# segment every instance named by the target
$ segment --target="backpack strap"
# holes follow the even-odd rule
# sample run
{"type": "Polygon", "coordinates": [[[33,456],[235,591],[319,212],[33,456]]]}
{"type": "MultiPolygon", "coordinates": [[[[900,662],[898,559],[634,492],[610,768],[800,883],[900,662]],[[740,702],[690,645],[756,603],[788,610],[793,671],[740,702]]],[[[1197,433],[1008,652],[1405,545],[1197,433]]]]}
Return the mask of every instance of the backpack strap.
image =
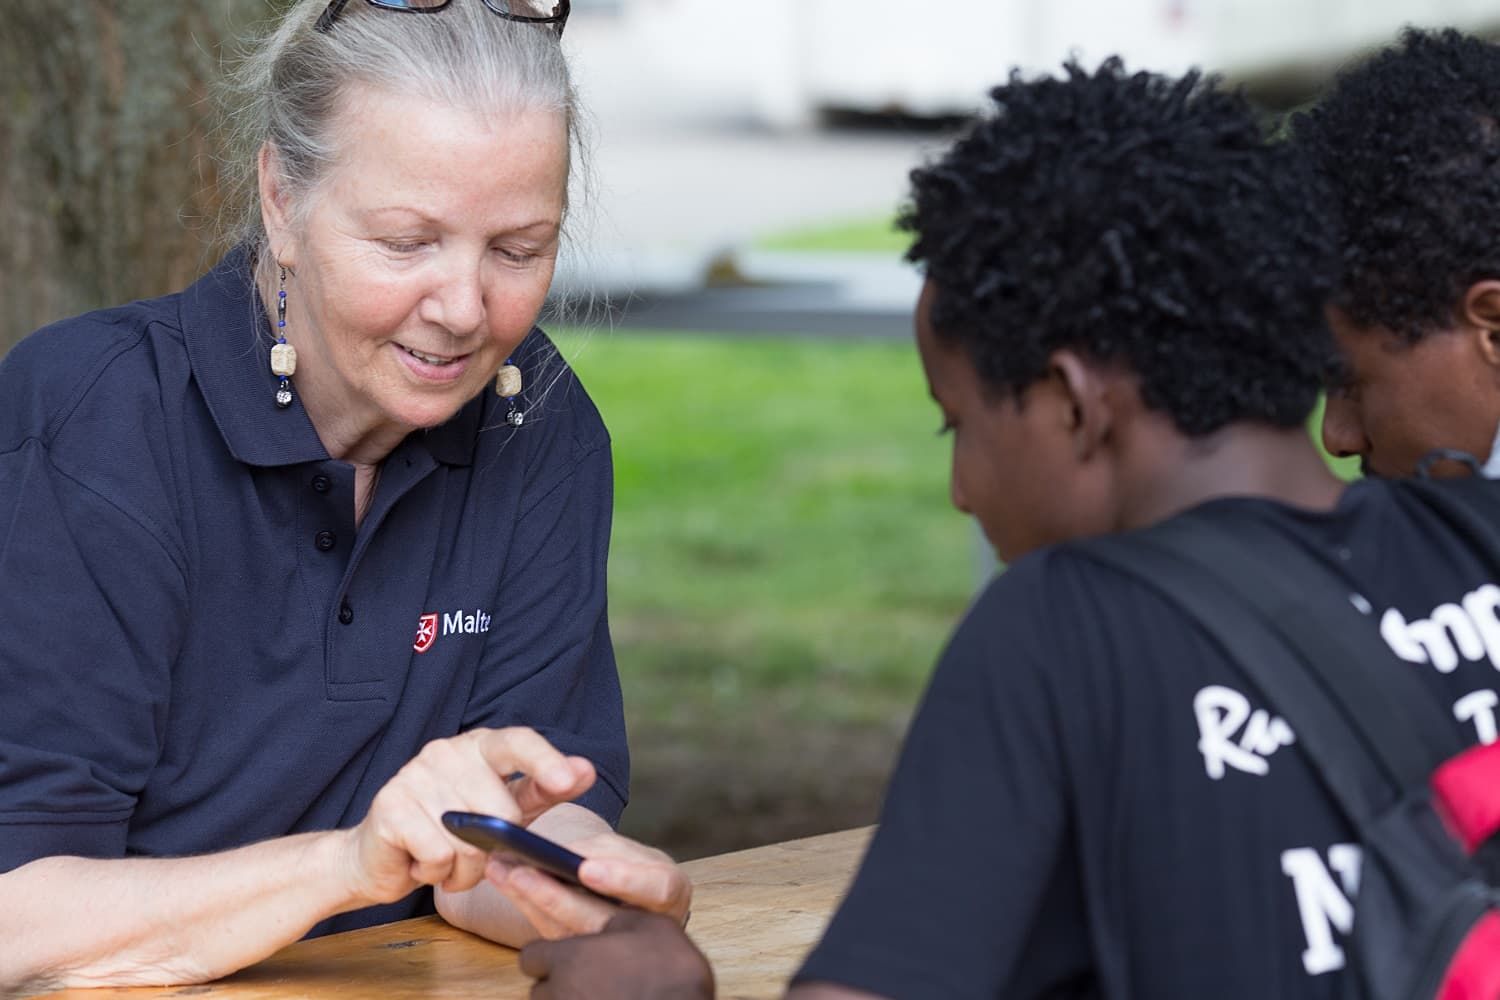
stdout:
{"type": "Polygon", "coordinates": [[[1238,517],[1231,527],[1209,513],[1197,509],[1140,532],[1091,540],[1077,550],[1155,588],[1192,617],[1263,694],[1293,721],[1293,729],[1328,789],[1352,822],[1359,823],[1392,804],[1407,790],[1423,787],[1436,764],[1462,749],[1459,737],[1414,672],[1418,668],[1397,658],[1380,637],[1370,618],[1354,608],[1353,596],[1331,567],[1262,520],[1238,517]]]}

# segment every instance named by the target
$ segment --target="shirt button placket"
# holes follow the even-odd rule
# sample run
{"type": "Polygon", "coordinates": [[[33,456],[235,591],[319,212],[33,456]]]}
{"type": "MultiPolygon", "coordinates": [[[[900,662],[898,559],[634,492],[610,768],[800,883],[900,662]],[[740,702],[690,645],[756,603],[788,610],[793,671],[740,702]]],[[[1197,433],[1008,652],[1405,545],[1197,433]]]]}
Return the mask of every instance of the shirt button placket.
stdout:
{"type": "Polygon", "coordinates": [[[326,552],[331,550],[337,545],[337,537],[335,533],[331,531],[324,530],[319,532],[315,535],[314,542],[316,547],[321,551],[326,552]]]}

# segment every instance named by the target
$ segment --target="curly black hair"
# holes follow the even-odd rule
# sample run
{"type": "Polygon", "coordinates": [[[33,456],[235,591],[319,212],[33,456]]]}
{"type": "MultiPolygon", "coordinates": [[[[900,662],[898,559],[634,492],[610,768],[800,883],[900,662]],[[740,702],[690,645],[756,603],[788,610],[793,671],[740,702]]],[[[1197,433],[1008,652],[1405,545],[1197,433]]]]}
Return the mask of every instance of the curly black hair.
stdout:
{"type": "Polygon", "coordinates": [[[1070,62],[1063,78],[1022,79],[1018,73],[990,93],[997,107],[940,159],[911,173],[912,195],[899,223],[916,237],[907,259],[921,264],[935,288],[931,320],[939,336],[964,345],[988,391],[1018,395],[1045,375],[1052,351],[1069,347],[1101,363],[1124,365],[1139,377],[1143,403],[1170,415],[1179,431],[1198,437],[1240,420],[1292,427],[1309,417],[1334,350],[1322,313],[1336,265],[1331,224],[1307,164],[1285,143],[1273,143],[1247,99],[1194,72],[1180,79],[1126,71],[1116,58],[1091,73],[1070,62]]]}
{"type": "Polygon", "coordinates": [[[1357,326],[1386,328],[1412,342],[1449,324],[1465,290],[1475,282],[1500,275],[1500,47],[1450,29],[1431,33],[1408,28],[1395,45],[1341,74],[1327,97],[1311,111],[1293,117],[1293,134],[1331,188],[1341,233],[1342,275],[1333,300],[1357,326]]]}

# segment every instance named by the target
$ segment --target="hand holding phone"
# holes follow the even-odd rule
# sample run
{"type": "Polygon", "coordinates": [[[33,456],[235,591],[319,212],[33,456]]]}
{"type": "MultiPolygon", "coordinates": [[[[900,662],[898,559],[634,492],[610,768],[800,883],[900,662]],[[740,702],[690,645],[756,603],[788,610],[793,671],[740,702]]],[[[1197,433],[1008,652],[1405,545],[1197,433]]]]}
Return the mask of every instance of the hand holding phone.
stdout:
{"type": "Polygon", "coordinates": [[[448,810],[441,818],[444,825],[454,836],[486,851],[535,867],[606,901],[619,905],[621,901],[590,889],[579,878],[579,867],[585,859],[576,853],[521,826],[490,815],[448,810]]]}

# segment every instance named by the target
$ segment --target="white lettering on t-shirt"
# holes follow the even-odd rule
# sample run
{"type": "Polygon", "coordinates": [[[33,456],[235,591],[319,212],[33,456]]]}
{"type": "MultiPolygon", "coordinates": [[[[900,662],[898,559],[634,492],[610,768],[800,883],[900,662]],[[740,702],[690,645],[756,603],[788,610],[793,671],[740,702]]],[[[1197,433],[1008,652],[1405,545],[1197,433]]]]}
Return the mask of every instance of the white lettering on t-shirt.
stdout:
{"type": "Polygon", "coordinates": [[[1500,697],[1494,690],[1482,689],[1469,693],[1453,704],[1453,715],[1461,722],[1473,722],[1479,743],[1486,745],[1496,742],[1500,737],[1500,728],[1497,728],[1496,708],[1500,703],[1500,697]]]}
{"type": "Polygon", "coordinates": [[[1198,748],[1203,757],[1207,775],[1214,780],[1223,779],[1227,767],[1255,775],[1266,775],[1269,770],[1268,757],[1281,747],[1292,744],[1295,740],[1292,730],[1284,720],[1262,709],[1252,710],[1249,700],[1239,692],[1223,686],[1214,685],[1203,688],[1195,695],[1193,706],[1200,734],[1198,748]]]}
{"type": "Polygon", "coordinates": [[[1500,670],[1500,586],[1485,584],[1464,596],[1460,603],[1440,604],[1427,618],[1408,621],[1397,609],[1388,609],[1381,618],[1380,629],[1383,639],[1400,658],[1415,663],[1429,663],[1442,673],[1452,673],[1462,660],[1476,662],[1486,658],[1500,670]]]}
{"type": "Polygon", "coordinates": [[[1357,897],[1362,856],[1359,846],[1351,844],[1336,844],[1329,849],[1327,866],[1316,848],[1295,848],[1281,853],[1281,870],[1291,878],[1307,947],[1302,954],[1303,967],[1310,976],[1343,969],[1346,955],[1335,939],[1335,930],[1341,936],[1351,933],[1354,916],[1353,898],[1357,897]],[[1332,878],[1329,868],[1338,873],[1342,888],[1332,878]]]}
{"type": "MultiPolygon", "coordinates": [[[[1500,586],[1485,584],[1464,597],[1463,606],[1480,633],[1492,665],[1500,670],[1500,586]]],[[[1471,658],[1478,659],[1477,655],[1471,658]]]]}

